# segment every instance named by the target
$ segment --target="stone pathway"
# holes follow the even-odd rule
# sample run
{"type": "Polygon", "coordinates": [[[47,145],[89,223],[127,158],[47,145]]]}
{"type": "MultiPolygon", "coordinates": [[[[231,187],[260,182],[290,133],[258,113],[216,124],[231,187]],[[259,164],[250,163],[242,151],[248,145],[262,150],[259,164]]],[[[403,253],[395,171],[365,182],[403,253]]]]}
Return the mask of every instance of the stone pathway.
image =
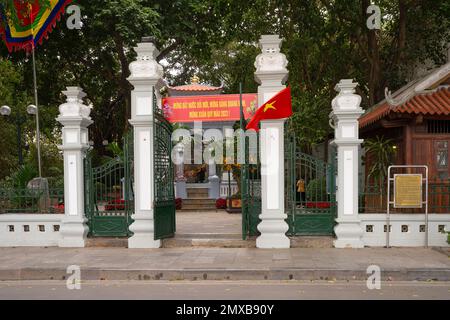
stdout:
{"type": "Polygon", "coordinates": [[[230,214],[223,210],[216,211],[195,211],[189,212],[177,211],[176,216],[177,230],[177,234],[230,234],[241,235],[242,229],[242,218],[241,214],[230,214]]]}

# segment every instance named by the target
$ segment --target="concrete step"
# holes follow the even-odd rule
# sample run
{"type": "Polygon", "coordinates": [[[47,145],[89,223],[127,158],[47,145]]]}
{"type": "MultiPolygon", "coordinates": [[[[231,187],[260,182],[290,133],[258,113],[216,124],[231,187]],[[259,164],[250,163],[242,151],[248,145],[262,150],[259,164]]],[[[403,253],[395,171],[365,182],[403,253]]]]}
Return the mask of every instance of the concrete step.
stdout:
{"type": "MultiPolygon", "coordinates": [[[[242,235],[234,233],[232,234],[197,233],[193,234],[183,233],[185,234],[178,234],[173,238],[163,240],[163,247],[167,248],[184,247],[207,247],[230,248],[252,248],[256,247],[256,238],[254,237],[247,240],[242,240],[242,235]]],[[[291,237],[291,248],[333,248],[333,237],[318,237],[306,236],[304,237],[291,237]]],[[[88,238],[86,242],[86,247],[97,248],[128,248],[128,238],[88,238]]]]}
{"type": "Polygon", "coordinates": [[[88,238],[86,241],[86,247],[101,248],[127,248],[128,246],[128,238],[107,238],[97,237],[95,238],[88,238]]]}
{"type": "Polygon", "coordinates": [[[183,200],[187,200],[192,199],[197,199],[210,200],[209,195],[210,194],[188,194],[187,197],[188,198],[183,200]]]}
{"type": "Polygon", "coordinates": [[[291,247],[294,248],[333,248],[333,243],[334,239],[333,237],[325,236],[302,236],[300,237],[291,237],[291,247]]]}
{"type": "Polygon", "coordinates": [[[184,199],[182,203],[182,210],[189,210],[208,211],[212,211],[216,210],[216,200],[212,199],[193,198],[195,199],[184,199]]]}
{"type": "Polygon", "coordinates": [[[208,199],[209,195],[209,191],[208,188],[187,188],[187,194],[188,198],[197,198],[208,199]]]}
{"type": "Polygon", "coordinates": [[[162,243],[163,248],[196,248],[200,247],[211,248],[256,248],[256,239],[248,240],[237,239],[217,238],[203,238],[199,237],[191,238],[182,238],[176,237],[171,239],[164,239],[162,243]]]}
{"type": "Polygon", "coordinates": [[[193,208],[187,209],[183,207],[183,208],[176,211],[178,213],[196,213],[213,212],[217,212],[221,211],[221,210],[209,208],[205,209],[206,208],[193,208]]]}
{"type": "Polygon", "coordinates": [[[195,198],[188,198],[190,199],[185,199],[182,201],[183,205],[186,204],[192,205],[199,204],[199,205],[204,204],[211,205],[215,207],[216,202],[217,201],[213,199],[195,198]]]}
{"type": "MultiPolygon", "coordinates": [[[[203,247],[214,248],[256,248],[256,237],[251,237],[246,240],[242,240],[242,234],[221,234],[199,233],[197,234],[178,234],[173,238],[163,240],[163,247],[166,248],[203,247]]],[[[291,237],[291,248],[333,248],[333,237],[291,237]]]]}
{"type": "Polygon", "coordinates": [[[182,210],[188,210],[207,211],[211,211],[216,210],[216,209],[215,205],[205,204],[187,204],[183,203],[182,208],[182,210]]]}
{"type": "Polygon", "coordinates": [[[242,240],[242,235],[239,233],[177,233],[175,237],[175,238],[184,239],[215,239],[242,240]]]}

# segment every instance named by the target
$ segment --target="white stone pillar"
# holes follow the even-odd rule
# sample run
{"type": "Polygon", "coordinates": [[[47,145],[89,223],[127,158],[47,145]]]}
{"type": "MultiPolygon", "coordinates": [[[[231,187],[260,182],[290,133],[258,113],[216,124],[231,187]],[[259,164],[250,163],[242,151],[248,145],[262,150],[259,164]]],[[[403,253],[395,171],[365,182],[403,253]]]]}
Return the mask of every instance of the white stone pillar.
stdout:
{"type": "Polygon", "coordinates": [[[335,248],[363,248],[364,246],[362,239],[363,232],[359,218],[358,205],[359,164],[360,160],[359,150],[360,146],[363,141],[359,139],[359,126],[358,119],[364,112],[360,107],[361,97],[355,94],[355,89],[358,83],[353,83],[352,79],[346,79],[337,84],[336,89],[339,93],[332,103],[333,110],[330,116],[335,128],[335,140],[332,142],[337,146],[338,160],[338,173],[337,192],[338,216],[336,220],[337,224],[335,228],[335,233],[337,238],[334,242],[335,248]]]}
{"type": "Polygon", "coordinates": [[[132,97],[131,116],[130,124],[134,127],[134,166],[135,188],[135,211],[132,217],[134,221],[130,228],[134,235],[128,239],[128,248],[159,248],[161,244],[159,240],[154,240],[154,158],[153,137],[154,133],[153,122],[153,90],[159,90],[162,85],[163,68],[155,59],[158,53],[158,51],[152,42],[139,43],[135,49],[137,56],[136,60],[130,64],[130,69],[131,75],[128,79],[134,88],[131,94],[132,97]]]}
{"type": "Polygon", "coordinates": [[[217,175],[216,164],[215,157],[211,157],[208,162],[208,172],[209,192],[209,199],[218,199],[220,196],[220,179],[217,175]]]}
{"type": "MultiPolygon", "coordinates": [[[[261,190],[262,194],[262,212],[260,216],[261,222],[257,227],[261,234],[257,239],[256,244],[258,248],[290,248],[290,241],[286,234],[289,228],[285,220],[287,216],[285,212],[284,199],[285,195],[284,188],[284,128],[285,118],[281,120],[261,121],[260,146],[260,150],[262,182],[261,190]]],[[[255,79],[260,85],[258,88],[258,100],[259,106],[261,106],[279,92],[285,88],[285,83],[288,77],[288,73],[287,66],[288,62],[284,54],[280,52],[282,40],[276,35],[263,35],[260,41],[260,47],[262,52],[256,59],[255,68],[256,66],[255,79]]]]}
{"type": "Polygon", "coordinates": [[[75,87],[68,87],[66,91],[62,92],[67,96],[67,102],[59,106],[60,114],[56,120],[63,125],[62,134],[63,145],[58,148],[63,151],[64,159],[64,183],[65,215],[61,223],[60,233],[61,237],[59,243],[59,247],[84,247],[86,238],[89,230],[87,224],[87,219],[85,215],[84,190],[84,160],[86,151],[89,147],[88,138],[88,126],[93,123],[90,117],[91,108],[83,104],[82,100],[86,95],[81,88],[75,87]]]}
{"type": "Polygon", "coordinates": [[[179,198],[183,199],[187,199],[187,195],[186,182],[187,180],[184,175],[184,152],[185,152],[183,144],[178,144],[176,148],[177,163],[176,170],[176,181],[175,185],[176,189],[176,197],[179,198]]]}

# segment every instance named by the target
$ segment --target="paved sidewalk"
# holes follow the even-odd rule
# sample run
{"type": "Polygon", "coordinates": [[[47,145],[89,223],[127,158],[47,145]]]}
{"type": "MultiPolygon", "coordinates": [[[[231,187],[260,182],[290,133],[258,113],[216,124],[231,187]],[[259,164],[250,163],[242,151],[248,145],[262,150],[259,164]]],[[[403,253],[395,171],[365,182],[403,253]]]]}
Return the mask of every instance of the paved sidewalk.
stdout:
{"type": "Polygon", "coordinates": [[[70,265],[80,265],[83,280],[253,280],[362,280],[367,278],[366,270],[369,265],[377,265],[381,267],[383,279],[400,281],[431,280],[450,281],[450,257],[433,249],[407,248],[345,250],[331,249],[308,249],[304,248],[281,250],[206,248],[138,249],[104,248],[67,249],[61,248],[0,248],[0,280],[61,280],[67,277],[66,269],[70,265]]]}

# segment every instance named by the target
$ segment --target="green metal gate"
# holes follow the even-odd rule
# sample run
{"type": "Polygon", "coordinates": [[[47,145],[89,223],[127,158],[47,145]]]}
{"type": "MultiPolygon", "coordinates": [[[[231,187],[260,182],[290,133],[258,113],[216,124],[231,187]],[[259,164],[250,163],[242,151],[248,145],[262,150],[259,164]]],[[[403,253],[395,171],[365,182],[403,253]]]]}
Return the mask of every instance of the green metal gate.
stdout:
{"type": "Polygon", "coordinates": [[[105,164],[97,167],[92,167],[92,152],[88,152],[84,162],[85,174],[85,209],[88,220],[89,234],[92,237],[127,237],[131,235],[128,227],[132,223],[131,215],[134,209],[133,190],[133,171],[132,167],[133,157],[133,134],[130,132],[124,136],[123,143],[123,154],[109,161],[105,164]]]}
{"type": "MultiPolygon", "coordinates": [[[[286,197],[286,210],[288,217],[289,230],[288,235],[294,236],[309,235],[333,235],[337,210],[335,193],[336,187],[335,166],[334,161],[328,163],[312,156],[301,152],[295,136],[286,135],[285,147],[286,197]]],[[[335,159],[332,155],[331,159],[335,159]]]]}
{"type": "Polygon", "coordinates": [[[256,145],[251,143],[249,137],[245,137],[245,163],[241,165],[241,188],[242,222],[242,232],[244,241],[249,236],[256,236],[260,234],[257,228],[258,225],[261,221],[259,217],[261,213],[261,165],[259,155],[259,134],[256,139],[257,141],[256,145]]]}
{"type": "MultiPolygon", "coordinates": [[[[335,193],[336,189],[335,165],[334,161],[326,162],[301,152],[295,137],[290,135],[286,131],[285,148],[285,209],[288,216],[287,221],[289,227],[288,236],[324,236],[333,235],[337,210],[335,193]],[[299,188],[303,184],[304,192],[298,192],[299,188]]],[[[259,216],[261,212],[261,166],[259,156],[259,137],[256,145],[250,143],[246,137],[245,148],[245,162],[241,167],[241,190],[242,194],[243,238],[260,235],[257,227],[260,222],[259,216]],[[258,159],[256,163],[251,161],[250,156],[253,152],[252,148],[257,148],[258,159]]],[[[331,154],[330,159],[336,159],[331,154]]]]}
{"type": "Polygon", "coordinates": [[[172,146],[172,134],[173,128],[170,122],[166,121],[163,111],[157,105],[155,93],[153,99],[154,125],[154,139],[153,143],[154,147],[154,229],[155,240],[173,237],[176,230],[176,220],[175,215],[176,211],[174,185],[174,170],[171,158],[172,146]]]}

